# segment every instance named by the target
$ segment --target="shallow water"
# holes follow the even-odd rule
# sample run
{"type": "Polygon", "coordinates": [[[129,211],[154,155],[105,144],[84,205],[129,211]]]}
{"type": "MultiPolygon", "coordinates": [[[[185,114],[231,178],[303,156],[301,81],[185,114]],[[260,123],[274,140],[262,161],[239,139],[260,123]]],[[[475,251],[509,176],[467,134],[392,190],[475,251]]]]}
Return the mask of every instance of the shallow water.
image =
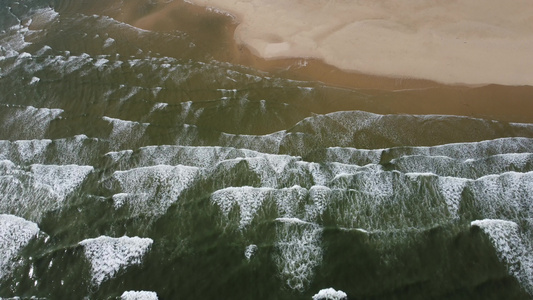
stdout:
{"type": "Polygon", "coordinates": [[[533,205],[533,114],[519,103],[530,105],[531,87],[442,87],[408,90],[342,88],[314,81],[296,80],[290,73],[255,69],[237,64],[229,50],[228,33],[233,26],[230,17],[175,1],[173,11],[181,14],[163,19],[152,18],[163,3],[140,1],[124,4],[118,1],[3,1],[0,8],[0,297],[59,299],[127,299],[129,291],[145,291],[143,297],[165,299],[308,299],[329,286],[345,292],[352,299],[531,299],[533,294],[533,205]],[[506,99],[506,103],[484,108],[483,99],[492,104],[506,99]],[[462,102],[473,105],[456,108],[462,102]]]}

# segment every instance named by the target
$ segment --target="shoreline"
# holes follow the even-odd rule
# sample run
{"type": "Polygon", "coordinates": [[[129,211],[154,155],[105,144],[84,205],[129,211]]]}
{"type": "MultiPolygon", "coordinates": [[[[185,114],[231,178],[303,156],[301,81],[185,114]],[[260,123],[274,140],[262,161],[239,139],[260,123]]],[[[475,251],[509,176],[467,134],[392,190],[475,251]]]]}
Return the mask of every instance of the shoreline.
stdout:
{"type": "MultiPolygon", "coordinates": [[[[181,1],[166,3],[159,3],[140,13],[137,7],[145,0],[138,0],[130,2],[114,12],[104,9],[104,13],[118,20],[143,29],[162,32],[179,30],[198,37],[202,42],[202,50],[217,60],[250,67],[282,78],[315,82],[328,86],[360,91],[369,95],[372,100],[367,103],[357,102],[351,103],[350,99],[342,100],[342,104],[333,104],[326,98],[325,102],[339,108],[356,109],[379,113],[457,115],[491,119],[503,121],[533,123],[533,86],[521,86],[490,84],[486,85],[448,84],[422,79],[380,76],[342,70],[317,59],[303,58],[268,59],[257,56],[245,45],[239,44],[234,37],[235,31],[238,26],[237,20],[218,11],[181,1]]],[[[101,14],[103,7],[113,5],[106,2],[98,4],[101,14]]],[[[173,49],[164,49],[167,54],[173,49]]]]}
{"type": "MultiPolygon", "coordinates": [[[[230,11],[200,4],[210,0],[174,0],[169,2],[161,1],[149,5],[143,10],[137,8],[147,1],[143,0],[133,0],[119,8],[117,4],[93,4],[95,7],[109,5],[103,12],[118,20],[142,29],[160,32],[180,30],[200,36],[200,39],[207,40],[202,46],[209,44],[206,51],[211,51],[214,59],[247,66],[263,71],[284,76],[292,76],[301,80],[318,81],[334,86],[348,88],[371,88],[391,90],[450,86],[457,87],[479,87],[493,84],[507,86],[533,86],[533,78],[530,84],[493,82],[480,83],[458,82],[445,82],[423,77],[412,76],[408,74],[398,75],[379,74],[374,72],[364,72],[354,69],[341,68],[318,57],[293,55],[265,57],[248,44],[244,42],[238,36],[239,29],[242,24],[242,17],[230,11]],[[216,43],[221,43],[218,51],[216,43]],[[109,13],[115,10],[119,13],[109,13]]],[[[531,56],[533,64],[533,53],[531,56]]]]}

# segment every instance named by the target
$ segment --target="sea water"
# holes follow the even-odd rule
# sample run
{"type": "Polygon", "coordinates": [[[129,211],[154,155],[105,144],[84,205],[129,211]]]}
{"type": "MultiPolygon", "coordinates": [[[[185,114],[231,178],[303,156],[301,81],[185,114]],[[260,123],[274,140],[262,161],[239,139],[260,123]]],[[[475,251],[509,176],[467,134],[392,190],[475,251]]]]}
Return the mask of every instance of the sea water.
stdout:
{"type": "MultiPolygon", "coordinates": [[[[34,0],[23,1],[6,0],[0,3],[0,298],[77,299],[345,299],[533,299],[533,123],[510,117],[399,114],[390,105],[413,94],[431,101],[434,91],[377,91],[329,86],[315,81],[294,80],[280,73],[270,73],[233,63],[220,54],[230,45],[216,33],[236,20],[220,12],[202,9],[180,2],[182,9],[201,10],[196,19],[183,13],[177,28],[156,25],[150,30],[121,21],[130,13],[140,20],[158,6],[158,1],[138,1],[129,6],[120,1],[34,0]]],[[[477,88],[464,88],[466,94],[477,88]]]]}

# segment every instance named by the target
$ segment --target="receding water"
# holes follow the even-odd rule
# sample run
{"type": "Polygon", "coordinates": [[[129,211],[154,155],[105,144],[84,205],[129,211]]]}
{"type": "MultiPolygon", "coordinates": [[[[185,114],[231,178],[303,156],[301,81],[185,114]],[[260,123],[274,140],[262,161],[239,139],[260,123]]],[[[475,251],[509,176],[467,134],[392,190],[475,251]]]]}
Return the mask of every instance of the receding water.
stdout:
{"type": "Polygon", "coordinates": [[[175,0],[166,18],[153,18],[163,2],[147,1],[3,0],[0,11],[0,297],[56,299],[309,299],[327,287],[345,292],[349,299],[533,299],[533,132],[532,87],[436,87],[408,90],[345,88],[302,79],[283,71],[262,71],[238,64],[231,41],[232,18],[175,0]]]}

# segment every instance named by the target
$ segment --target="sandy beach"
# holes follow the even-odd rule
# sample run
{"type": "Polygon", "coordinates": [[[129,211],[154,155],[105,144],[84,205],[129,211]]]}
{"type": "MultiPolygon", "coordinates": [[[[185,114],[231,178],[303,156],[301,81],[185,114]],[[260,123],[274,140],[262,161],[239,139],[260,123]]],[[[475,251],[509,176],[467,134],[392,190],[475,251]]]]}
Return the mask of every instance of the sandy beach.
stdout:
{"type": "Polygon", "coordinates": [[[448,84],[460,84],[477,85],[482,84],[533,85],[533,7],[529,1],[515,1],[503,3],[495,0],[485,1],[373,1],[369,0],[355,1],[330,0],[326,1],[290,1],[276,0],[272,1],[258,0],[245,1],[211,0],[193,0],[190,2],[224,11],[234,16],[239,24],[235,31],[235,40],[248,48],[255,54],[266,59],[304,57],[317,59],[343,70],[375,75],[408,78],[426,79],[448,84]]]}

